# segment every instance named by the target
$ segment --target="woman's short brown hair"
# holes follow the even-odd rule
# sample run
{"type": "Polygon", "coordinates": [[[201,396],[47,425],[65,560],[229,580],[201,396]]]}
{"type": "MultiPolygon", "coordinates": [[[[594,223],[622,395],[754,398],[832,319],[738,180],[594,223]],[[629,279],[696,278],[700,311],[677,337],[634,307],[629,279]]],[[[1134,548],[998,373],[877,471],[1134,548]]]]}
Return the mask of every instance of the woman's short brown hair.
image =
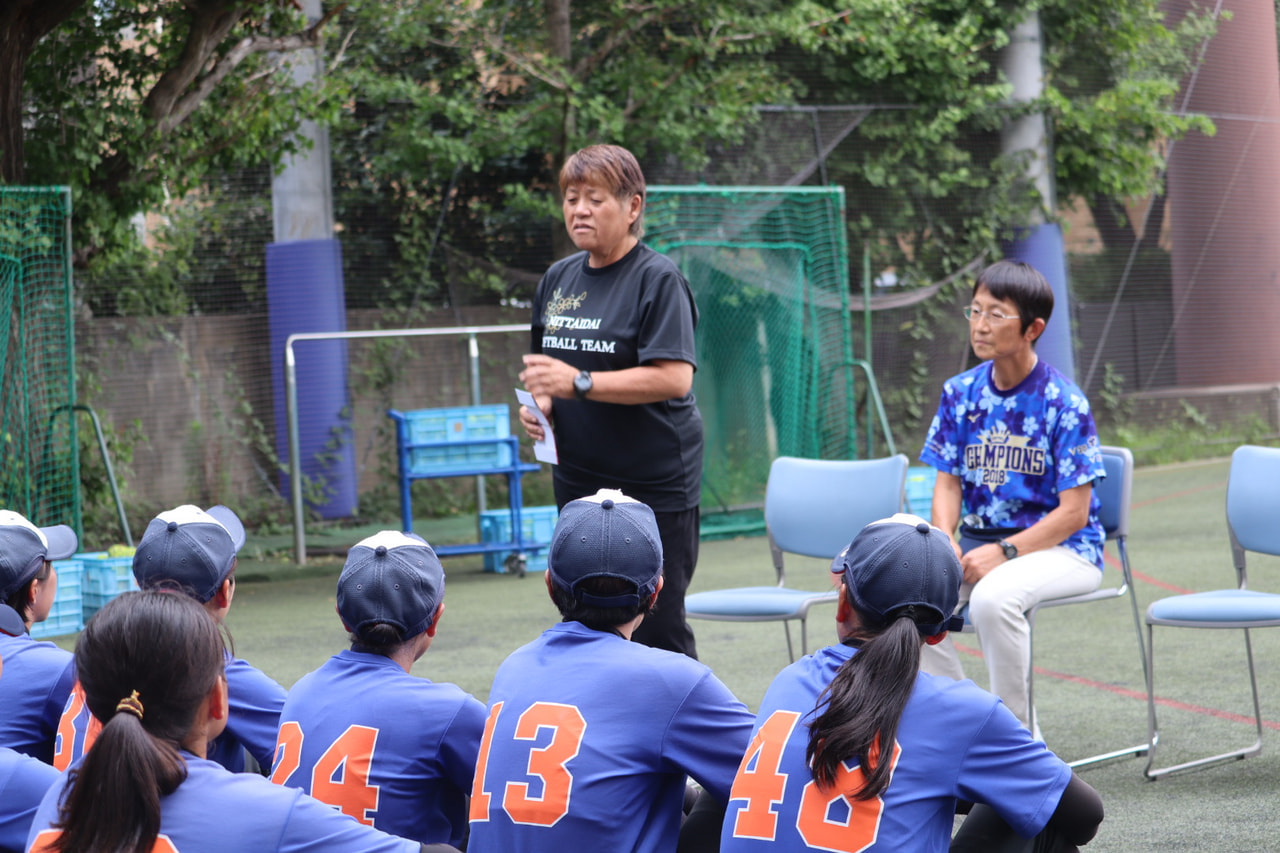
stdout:
{"type": "Polygon", "coordinates": [[[607,143],[583,147],[568,158],[560,171],[559,182],[562,193],[572,184],[593,184],[605,188],[620,200],[625,201],[635,194],[641,197],[641,213],[629,228],[631,234],[639,238],[643,232],[642,222],[646,186],[643,173],[637,160],[628,149],[607,143]]]}

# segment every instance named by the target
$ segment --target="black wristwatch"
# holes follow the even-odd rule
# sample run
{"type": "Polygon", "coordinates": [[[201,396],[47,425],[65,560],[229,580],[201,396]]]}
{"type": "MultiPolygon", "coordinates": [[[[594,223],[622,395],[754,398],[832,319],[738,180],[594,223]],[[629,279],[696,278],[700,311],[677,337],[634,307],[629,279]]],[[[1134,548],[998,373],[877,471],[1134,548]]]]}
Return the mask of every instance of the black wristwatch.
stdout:
{"type": "Polygon", "coordinates": [[[591,373],[587,370],[583,370],[574,378],[574,388],[577,398],[581,400],[586,399],[586,395],[592,390],[593,384],[591,373]]]}
{"type": "Polygon", "coordinates": [[[1018,547],[1007,540],[1000,540],[998,543],[1004,554],[1006,560],[1012,560],[1018,557],[1018,547]]]}

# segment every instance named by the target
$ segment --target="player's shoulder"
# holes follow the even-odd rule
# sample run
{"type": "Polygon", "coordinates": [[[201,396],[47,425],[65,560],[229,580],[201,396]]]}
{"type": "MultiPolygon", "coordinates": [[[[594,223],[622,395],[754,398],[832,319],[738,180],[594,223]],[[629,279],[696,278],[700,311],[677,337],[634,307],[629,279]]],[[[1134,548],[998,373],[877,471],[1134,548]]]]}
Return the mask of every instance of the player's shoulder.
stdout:
{"type": "Polygon", "coordinates": [[[7,635],[0,635],[0,653],[7,665],[12,664],[61,670],[69,666],[73,660],[73,654],[50,641],[37,640],[25,634],[17,637],[11,637],[7,635]]]}
{"type": "Polygon", "coordinates": [[[15,793],[37,799],[57,781],[61,774],[52,766],[35,758],[5,747],[0,747],[0,792],[6,793],[6,799],[15,793]]]}
{"type": "Polygon", "coordinates": [[[981,727],[1001,703],[998,697],[968,679],[957,680],[947,677],[920,672],[917,676],[915,688],[909,704],[922,710],[934,720],[946,720],[948,727],[969,725],[981,727]]]}
{"type": "MultiPolygon", "coordinates": [[[[228,770],[216,761],[184,753],[187,775],[181,786],[177,790],[184,795],[184,799],[201,801],[219,809],[233,808],[236,803],[245,803],[256,814],[268,813],[274,808],[286,813],[301,794],[300,789],[275,784],[257,773],[239,773],[228,770]]],[[[230,815],[236,812],[226,811],[230,815]]]]}
{"type": "Polygon", "coordinates": [[[367,717],[385,717],[388,722],[412,719],[446,722],[462,711],[469,711],[474,715],[484,715],[484,705],[460,687],[450,682],[438,682],[406,672],[400,665],[383,656],[344,650],[317,669],[301,677],[290,690],[283,714],[287,717],[309,713],[329,713],[330,708],[349,705],[367,717]]]}
{"type": "Polygon", "coordinates": [[[260,669],[246,661],[238,658],[229,658],[226,664],[225,673],[229,684],[236,684],[246,687],[251,685],[256,689],[285,694],[285,690],[280,684],[260,669]]]}
{"type": "Polygon", "coordinates": [[[796,660],[777,673],[767,689],[760,709],[776,710],[781,709],[806,711],[811,709],[817,697],[831,682],[840,668],[856,652],[850,647],[837,644],[819,649],[796,660]]]}
{"type": "Polygon", "coordinates": [[[566,677],[582,678],[584,667],[591,667],[590,677],[601,683],[647,685],[651,688],[662,686],[668,690],[686,690],[708,677],[715,679],[711,669],[702,663],[679,653],[651,647],[625,639],[615,634],[595,630],[573,621],[557,623],[545,630],[538,638],[510,655],[499,669],[518,678],[529,662],[548,664],[553,669],[564,668],[566,677]]]}

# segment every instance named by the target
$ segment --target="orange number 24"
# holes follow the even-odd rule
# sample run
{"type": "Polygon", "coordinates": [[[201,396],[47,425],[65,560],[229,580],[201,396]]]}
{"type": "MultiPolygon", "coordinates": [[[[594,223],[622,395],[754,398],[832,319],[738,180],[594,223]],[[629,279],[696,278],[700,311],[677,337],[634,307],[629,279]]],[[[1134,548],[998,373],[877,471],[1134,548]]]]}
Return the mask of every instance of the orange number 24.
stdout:
{"type": "MultiPolygon", "coordinates": [[[[368,783],[379,729],[352,724],[326,749],[313,768],[310,791],[313,797],[339,809],[362,823],[372,826],[378,805],[379,787],[368,783]]],[[[281,727],[278,739],[277,755],[270,781],[284,785],[300,766],[304,734],[296,721],[286,721],[281,727]]]]}

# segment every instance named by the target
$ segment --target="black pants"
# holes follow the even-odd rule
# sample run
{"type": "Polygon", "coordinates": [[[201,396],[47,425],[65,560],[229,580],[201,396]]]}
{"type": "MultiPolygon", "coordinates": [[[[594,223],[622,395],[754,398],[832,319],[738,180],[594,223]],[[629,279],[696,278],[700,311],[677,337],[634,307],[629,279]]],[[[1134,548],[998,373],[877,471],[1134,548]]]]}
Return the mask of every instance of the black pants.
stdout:
{"type": "Polygon", "coordinates": [[[684,604],[685,595],[696,567],[699,549],[700,508],[696,507],[688,510],[671,512],[656,512],[655,516],[664,552],[664,584],[653,613],[646,617],[632,637],[635,642],[684,654],[692,658],[697,659],[694,635],[687,621],[684,604]]]}
{"type": "Polygon", "coordinates": [[[951,853],[1076,853],[1080,848],[1066,841],[1051,828],[1047,828],[1032,839],[1025,839],[1017,835],[1009,825],[990,807],[983,804],[975,804],[953,839],[949,849],[951,853]]]}

